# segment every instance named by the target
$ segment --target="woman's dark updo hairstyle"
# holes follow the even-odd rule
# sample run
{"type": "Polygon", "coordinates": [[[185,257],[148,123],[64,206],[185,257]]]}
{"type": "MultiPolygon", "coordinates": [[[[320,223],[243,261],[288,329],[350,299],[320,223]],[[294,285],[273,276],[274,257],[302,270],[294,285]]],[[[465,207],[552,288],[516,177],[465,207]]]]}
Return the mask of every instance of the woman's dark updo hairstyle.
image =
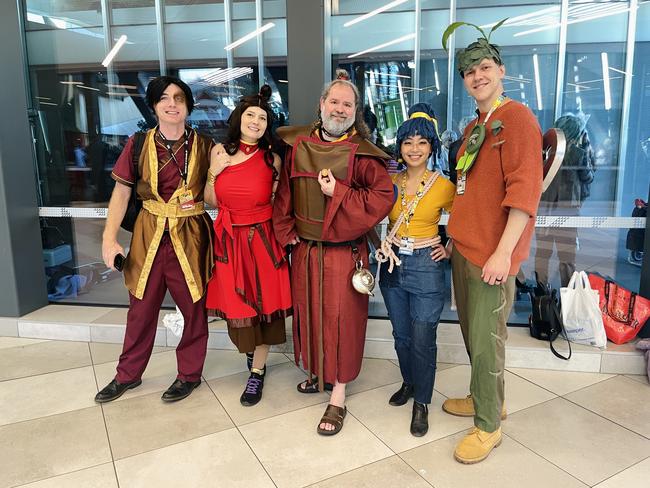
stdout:
{"type": "Polygon", "coordinates": [[[265,84],[260,89],[259,93],[242,97],[228,119],[228,130],[223,145],[226,151],[229,155],[233,155],[238,151],[241,138],[241,118],[243,113],[250,107],[258,107],[264,110],[267,116],[267,126],[264,133],[258,142],[258,146],[264,153],[264,158],[266,163],[273,171],[274,180],[279,176],[273,164],[274,160],[272,150],[273,140],[271,132],[274,114],[269,104],[269,100],[272,93],[271,87],[265,84]]]}

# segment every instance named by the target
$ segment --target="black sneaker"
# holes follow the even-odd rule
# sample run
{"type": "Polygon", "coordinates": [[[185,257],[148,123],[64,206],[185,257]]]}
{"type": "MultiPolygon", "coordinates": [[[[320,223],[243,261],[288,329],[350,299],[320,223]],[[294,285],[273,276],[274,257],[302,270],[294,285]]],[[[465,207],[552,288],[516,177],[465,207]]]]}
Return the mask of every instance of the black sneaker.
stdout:
{"type": "Polygon", "coordinates": [[[252,406],[256,404],[261,400],[264,381],[264,375],[257,372],[261,370],[253,369],[247,381],[245,390],[240,397],[240,403],[244,406],[252,406]]]}

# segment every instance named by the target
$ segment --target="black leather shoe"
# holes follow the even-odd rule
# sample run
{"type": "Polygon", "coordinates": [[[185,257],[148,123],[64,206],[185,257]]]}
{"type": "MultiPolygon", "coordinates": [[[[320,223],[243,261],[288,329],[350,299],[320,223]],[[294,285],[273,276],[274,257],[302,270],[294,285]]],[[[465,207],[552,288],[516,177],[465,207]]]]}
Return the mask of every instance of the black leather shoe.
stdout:
{"type": "Polygon", "coordinates": [[[389,404],[393,406],[401,406],[407,403],[407,402],[413,395],[414,389],[412,385],[408,385],[403,383],[401,387],[398,391],[393,394],[389,400],[389,404]]]}
{"type": "Polygon", "coordinates": [[[196,388],[201,384],[200,380],[195,382],[185,381],[178,379],[176,379],[172,385],[163,393],[161,399],[166,402],[173,402],[181,400],[189,396],[195,388],[196,388]]]}
{"type": "Polygon", "coordinates": [[[114,378],[109,384],[96,394],[94,400],[98,403],[104,403],[112,401],[120,397],[126,390],[134,388],[141,384],[141,380],[121,384],[114,378]]]}
{"type": "Polygon", "coordinates": [[[252,406],[256,404],[261,400],[264,383],[264,376],[256,372],[260,370],[256,370],[251,373],[247,381],[246,387],[240,398],[240,403],[244,406],[252,406]]]}
{"type": "Polygon", "coordinates": [[[410,431],[413,436],[420,437],[424,436],[428,431],[428,406],[414,401],[412,413],[412,418],[410,427],[410,431]]]}

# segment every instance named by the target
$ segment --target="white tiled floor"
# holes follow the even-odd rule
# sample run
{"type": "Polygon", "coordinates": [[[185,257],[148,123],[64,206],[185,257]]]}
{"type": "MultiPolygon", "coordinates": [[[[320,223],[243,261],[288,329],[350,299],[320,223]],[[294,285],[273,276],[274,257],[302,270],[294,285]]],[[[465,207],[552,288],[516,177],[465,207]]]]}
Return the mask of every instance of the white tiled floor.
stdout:
{"type": "Polygon", "coordinates": [[[0,487],[66,488],[171,487],[277,487],[368,488],[545,487],[647,488],[650,477],[650,386],[643,376],[509,368],[506,377],[507,420],[503,422],[504,442],[485,462],[468,467],[453,461],[453,447],[471,423],[471,419],[451,417],[439,409],[446,396],[467,394],[469,366],[440,363],[430,416],[431,430],[423,439],[409,435],[410,404],[400,408],[388,406],[387,400],[401,382],[396,362],[382,359],[365,359],[360,378],[349,386],[348,413],[342,433],[332,438],[319,437],[314,430],[329,398],[325,394],[301,395],[294,388],[304,374],[294,365],[292,355],[271,354],[262,403],[245,409],[238,402],[246,377],[244,357],[234,351],[209,350],[202,386],[184,401],[170,405],[160,402],[160,394],[175,378],[175,352],[170,348],[156,347],[141,387],[126,393],[119,401],[99,406],[91,398],[112,377],[120,347],[112,344],[33,340],[0,337],[0,487]]]}

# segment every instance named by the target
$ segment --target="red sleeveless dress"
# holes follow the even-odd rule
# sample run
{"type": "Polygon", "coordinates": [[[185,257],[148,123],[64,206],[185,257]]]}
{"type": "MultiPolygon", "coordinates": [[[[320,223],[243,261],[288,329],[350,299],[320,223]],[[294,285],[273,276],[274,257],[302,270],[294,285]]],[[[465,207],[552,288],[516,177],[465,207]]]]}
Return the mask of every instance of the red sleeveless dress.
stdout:
{"type": "Polygon", "coordinates": [[[207,306],[214,314],[227,320],[229,328],[245,328],[263,326],[291,315],[292,307],[288,265],[284,251],[275,238],[271,225],[272,210],[271,197],[273,182],[273,170],[265,163],[263,150],[257,150],[250,158],[237,165],[228,167],[216,177],[215,186],[218,214],[214,223],[215,235],[215,269],[208,285],[207,306]]]}

